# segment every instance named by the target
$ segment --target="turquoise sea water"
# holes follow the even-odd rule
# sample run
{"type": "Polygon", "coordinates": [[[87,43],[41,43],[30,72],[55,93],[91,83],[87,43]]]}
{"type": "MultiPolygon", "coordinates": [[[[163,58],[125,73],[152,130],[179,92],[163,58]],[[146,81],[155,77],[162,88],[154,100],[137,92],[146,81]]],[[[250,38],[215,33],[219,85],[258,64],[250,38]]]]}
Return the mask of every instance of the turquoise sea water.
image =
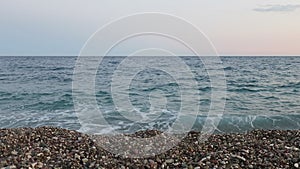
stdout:
{"type": "MultiPolygon", "coordinates": [[[[220,122],[217,131],[224,132],[242,132],[256,128],[271,129],[300,129],[300,57],[221,57],[226,76],[227,90],[226,105],[220,122]]],[[[76,57],[8,57],[0,57],[0,128],[25,127],[33,127],[49,125],[78,130],[81,126],[75,113],[72,95],[72,80],[76,57]]],[[[113,129],[127,132],[131,132],[143,129],[156,129],[165,130],[175,121],[177,114],[180,109],[180,90],[178,85],[170,75],[162,71],[150,68],[137,73],[130,86],[129,99],[134,108],[133,112],[144,117],[150,110],[149,95],[154,91],[159,90],[163,92],[167,99],[167,105],[161,110],[161,116],[147,123],[137,123],[123,117],[115,108],[114,101],[111,96],[110,87],[112,77],[119,64],[126,57],[106,57],[100,65],[96,78],[96,98],[99,106],[109,124],[103,127],[102,133],[108,132],[113,129]]],[[[194,130],[200,130],[206,118],[206,114],[210,107],[211,93],[210,80],[204,66],[198,57],[181,57],[190,68],[198,85],[197,89],[200,94],[200,100],[196,101],[200,104],[199,114],[194,125],[194,130]]]]}

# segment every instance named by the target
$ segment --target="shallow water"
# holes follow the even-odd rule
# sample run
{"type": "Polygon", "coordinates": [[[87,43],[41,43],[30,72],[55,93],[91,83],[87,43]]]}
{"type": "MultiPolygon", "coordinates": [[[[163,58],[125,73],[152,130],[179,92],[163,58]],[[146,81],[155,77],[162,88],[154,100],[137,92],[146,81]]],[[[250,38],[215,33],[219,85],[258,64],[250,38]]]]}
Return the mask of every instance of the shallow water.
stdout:
{"type": "MultiPolygon", "coordinates": [[[[227,94],[224,112],[219,112],[222,117],[217,130],[221,132],[243,132],[254,128],[273,129],[300,129],[300,57],[221,57],[226,76],[227,94]]],[[[81,126],[76,115],[72,95],[72,80],[76,57],[0,57],[0,128],[23,127],[33,127],[49,125],[78,130],[81,126]]],[[[96,78],[96,99],[99,107],[108,123],[102,127],[101,133],[106,133],[115,130],[126,132],[131,132],[143,129],[154,129],[167,130],[174,122],[181,108],[180,87],[171,75],[156,69],[149,68],[136,74],[129,87],[129,99],[134,108],[128,112],[121,112],[115,108],[114,101],[111,95],[111,78],[124,57],[108,57],[99,66],[96,78]],[[159,100],[161,95],[165,96],[166,106],[162,103],[158,109],[152,110],[150,97],[159,100]],[[131,119],[126,119],[123,115],[132,113],[142,121],[136,123],[131,119]]],[[[196,81],[200,99],[195,101],[200,107],[193,129],[200,130],[205,120],[214,121],[214,117],[207,118],[207,114],[210,107],[211,95],[210,79],[201,60],[197,57],[182,57],[183,61],[188,65],[196,81]]],[[[123,70],[124,75],[128,72],[123,70]]]]}

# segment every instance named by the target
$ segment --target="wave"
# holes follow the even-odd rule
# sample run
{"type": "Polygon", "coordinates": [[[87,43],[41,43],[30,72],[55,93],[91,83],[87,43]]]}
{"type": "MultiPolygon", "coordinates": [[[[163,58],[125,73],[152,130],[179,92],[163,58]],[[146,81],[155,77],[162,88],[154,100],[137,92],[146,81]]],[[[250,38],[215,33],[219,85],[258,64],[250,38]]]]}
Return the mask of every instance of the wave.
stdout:
{"type": "Polygon", "coordinates": [[[225,71],[232,70],[234,70],[234,68],[230,66],[228,66],[224,68],[225,71]]]}
{"type": "Polygon", "coordinates": [[[262,89],[258,89],[250,88],[242,87],[240,88],[228,89],[229,92],[258,92],[262,91],[262,89]]]}
{"type": "MultiPolygon", "coordinates": [[[[275,129],[287,130],[300,129],[300,114],[292,114],[286,115],[282,114],[274,115],[252,115],[230,114],[226,114],[224,115],[212,116],[202,115],[198,115],[193,126],[190,130],[198,131],[202,130],[204,125],[214,126],[213,130],[217,133],[225,133],[236,132],[238,133],[250,131],[256,129],[266,129],[270,130],[275,129]]],[[[128,133],[133,133],[142,130],[154,130],[169,131],[177,117],[177,115],[171,112],[166,111],[166,116],[151,120],[146,123],[142,123],[138,122],[125,120],[121,117],[117,115],[113,112],[108,111],[107,113],[106,119],[110,125],[101,125],[102,128],[102,129],[96,133],[105,134],[112,130],[111,125],[119,132],[128,133]]],[[[87,124],[92,126],[95,125],[100,125],[100,124],[87,124]]],[[[137,113],[143,113],[142,111],[137,113]]],[[[186,126],[184,123],[182,126],[186,126]]]]}
{"type": "Polygon", "coordinates": [[[290,82],[287,84],[281,85],[278,87],[283,88],[300,88],[300,82],[290,82]]]}

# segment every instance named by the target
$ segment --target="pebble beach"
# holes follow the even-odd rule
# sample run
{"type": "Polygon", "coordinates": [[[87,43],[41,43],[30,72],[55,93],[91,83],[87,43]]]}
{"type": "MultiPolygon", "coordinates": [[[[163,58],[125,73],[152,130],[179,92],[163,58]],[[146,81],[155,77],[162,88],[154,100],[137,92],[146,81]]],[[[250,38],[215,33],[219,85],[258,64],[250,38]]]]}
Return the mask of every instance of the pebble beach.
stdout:
{"type": "MultiPolygon", "coordinates": [[[[0,168],[10,169],[17,168],[121,168],[185,168],[189,169],[196,168],[238,168],[300,168],[300,130],[255,130],[244,133],[229,133],[213,135],[204,142],[198,142],[199,132],[191,132],[177,145],[171,149],[163,153],[147,158],[128,158],[110,153],[96,144],[94,138],[76,131],[52,127],[40,127],[38,128],[26,128],[0,129],[0,168]]],[[[156,134],[160,134],[160,131],[147,130],[132,134],[132,136],[139,137],[151,137],[156,134]]]]}

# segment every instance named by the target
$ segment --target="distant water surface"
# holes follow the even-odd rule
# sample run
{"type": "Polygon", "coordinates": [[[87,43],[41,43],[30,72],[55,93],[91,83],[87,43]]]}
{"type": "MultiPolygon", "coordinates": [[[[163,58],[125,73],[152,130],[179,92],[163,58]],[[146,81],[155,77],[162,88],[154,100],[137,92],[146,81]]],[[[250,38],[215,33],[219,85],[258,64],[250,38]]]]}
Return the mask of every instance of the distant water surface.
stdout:
{"type": "MultiPolygon", "coordinates": [[[[219,124],[217,131],[222,132],[242,132],[256,128],[271,129],[300,129],[300,57],[221,57],[227,81],[227,98],[223,117],[219,124]]],[[[8,57],[0,57],[0,128],[25,127],[33,127],[49,125],[78,130],[81,126],[74,111],[72,95],[72,80],[76,57],[8,57]]],[[[110,91],[110,84],[113,73],[124,57],[106,57],[100,65],[96,79],[96,97],[100,108],[110,125],[104,126],[101,132],[106,133],[113,129],[126,132],[132,132],[143,129],[156,129],[165,130],[173,123],[180,108],[180,92],[178,86],[172,77],[164,72],[150,68],[138,73],[132,81],[129,99],[135,107],[134,112],[144,116],[150,111],[149,94],[158,89],[166,94],[167,100],[167,107],[161,111],[162,115],[158,118],[149,123],[136,123],[125,119],[116,111],[110,91]]],[[[183,61],[190,67],[198,84],[198,89],[201,99],[197,101],[200,105],[199,115],[194,126],[194,130],[200,130],[206,118],[205,113],[209,111],[211,90],[209,77],[201,60],[197,57],[182,57],[183,61]]]]}

